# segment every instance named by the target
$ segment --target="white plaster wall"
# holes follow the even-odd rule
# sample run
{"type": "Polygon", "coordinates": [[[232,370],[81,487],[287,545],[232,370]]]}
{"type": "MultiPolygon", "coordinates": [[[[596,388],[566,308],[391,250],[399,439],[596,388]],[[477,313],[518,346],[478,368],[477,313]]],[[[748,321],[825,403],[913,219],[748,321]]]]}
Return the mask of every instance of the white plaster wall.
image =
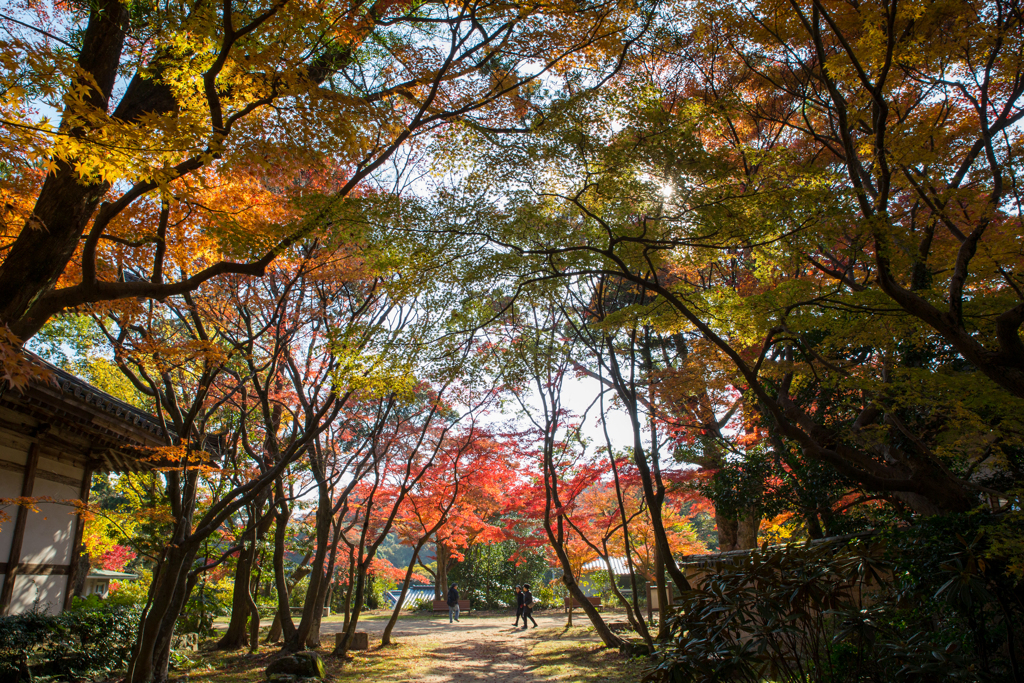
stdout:
{"type": "MultiPolygon", "coordinates": [[[[0,518],[0,562],[5,562],[9,560],[14,524],[17,512],[17,507],[12,505],[0,506],[0,510],[7,519],[0,518]]],[[[0,498],[16,498],[21,495],[22,487],[22,473],[0,468],[0,498]]],[[[27,453],[14,450],[7,442],[7,435],[0,433],[0,460],[11,462],[23,466],[27,458],[27,453]]]]}
{"type": "MultiPolygon", "coordinates": [[[[73,539],[75,508],[68,504],[40,502],[36,505],[38,512],[28,511],[20,562],[30,564],[50,564],[67,565],[70,561],[73,539]]],[[[77,499],[79,492],[77,487],[36,478],[32,497],[50,497],[56,501],[77,499]]]]}
{"type": "Polygon", "coordinates": [[[21,575],[16,577],[10,610],[10,614],[19,614],[36,609],[48,614],[58,614],[62,611],[65,592],[68,577],[63,575],[21,575]]]}
{"type": "Polygon", "coordinates": [[[38,469],[48,472],[65,476],[80,481],[84,475],[84,469],[66,460],[58,460],[50,458],[44,453],[40,453],[38,469]]]}

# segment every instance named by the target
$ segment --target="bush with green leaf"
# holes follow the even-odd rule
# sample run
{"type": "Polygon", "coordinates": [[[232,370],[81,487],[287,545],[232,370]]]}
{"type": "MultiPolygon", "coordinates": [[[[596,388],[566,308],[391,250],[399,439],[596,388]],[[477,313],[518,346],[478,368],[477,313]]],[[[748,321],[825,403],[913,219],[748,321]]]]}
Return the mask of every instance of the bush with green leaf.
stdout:
{"type": "Polygon", "coordinates": [[[367,609],[379,609],[386,608],[389,604],[387,596],[388,592],[397,588],[396,582],[386,576],[370,575],[368,588],[365,601],[367,609]]]}
{"type": "Polygon", "coordinates": [[[496,543],[476,543],[463,551],[464,559],[456,564],[448,573],[449,584],[458,582],[461,599],[470,599],[473,609],[509,609],[515,606],[514,586],[529,583],[536,590],[542,583],[541,579],[548,567],[548,563],[541,549],[525,548],[512,539],[496,543]]]}
{"type": "Polygon", "coordinates": [[[756,550],[745,556],[714,561],[703,584],[681,596],[680,610],[669,620],[671,639],[660,645],[655,666],[647,679],[675,683],[723,681],[798,683],[880,681],[1021,681],[1024,650],[1019,633],[1024,632],[1024,595],[1003,561],[992,556],[986,539],[999,522],[979,514],[923,519],[914,527],[882,531],[870,539],[794,545],[756,550]]]}
{"type": "Polygon", "coordinates": [[[53,676],[60,680],[76,680],[120,669],[125,666],[134,642],[140,615],[137,607],[102,603],[96,598],[76,602],[72,609],[59,615],[49,615],[36,612],[0,618],[0,680],[7,681],[31,680],[30,676],[53,676]]]}
{"type": "Polygon", "coordinates": [[[203,637],[215,635],[216,631],[213,626],[216,617],[230,615],[233,586],[233,577],[227,576],[218,582],[208,581],[200,581],[189,597],[176,623],[176,633],[196,633],[203,637]]]}

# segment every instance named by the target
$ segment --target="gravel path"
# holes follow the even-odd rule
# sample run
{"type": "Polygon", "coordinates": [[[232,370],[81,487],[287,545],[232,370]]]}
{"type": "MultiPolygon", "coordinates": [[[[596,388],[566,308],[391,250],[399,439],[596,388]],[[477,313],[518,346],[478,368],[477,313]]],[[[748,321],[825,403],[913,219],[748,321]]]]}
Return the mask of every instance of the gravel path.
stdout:
{"type": "MultiPolygon", "coordinates": [[[[539,627],[526,629],[512,627],[513,615],[484,615],[464,614],[459,622],[449,624],[447,614],[439,614],[433,618],[407,618],[398,620],[392,636],[396,641],[413,644],[430,642],[424,669],[413,676],[389,675],[372,681],[415,681],[425,683],[472,683],[480,681],[495,683],[537,683],[550,680],[533,672],[538,665],[529,654],[532,645],[561,633],[566,623],[565,615],[559,612],[534,615],[539,627]]],[[[388,619],[360,619],[358,630],[369,632],[371,650],[377,647],[388,619]]],[[[322,644],[327,647],[333,646],[334,635],[343,629],[340,620],[321,624],[322,644]]],[[[574,640],[600,642],[596,635],[573,633],[574,640]]],[[[587,623],[585,615],[577,614],[574,619],[577,626],[587,623]]]]}
{"type": "MultiPolygon", "coordinates": [[[[542,636],[536,632],[565,626],[565,616],[535,616],[540,627],[526,630],[512,627],[512,616],[464,617],[459,622],[449,625],[447,615],[434,619],[401,620],[395,625],[395,638],[426,637],[441,641],[442,647],[431,650],[429,672],[417,679],[426,683],[459,683],[485,681],[496,683],[530,683],[547,679],[534,675],[535,664],[528,655],[528,645],[542,636]]],[[[369,620],[360,623],[360,629],[373,634],[381,634],[387,620],[369,620]]],[[[333,626],[340,631],[340,624],[324,624],[322,634],[333,633],[329,628],[333,626]]]]}

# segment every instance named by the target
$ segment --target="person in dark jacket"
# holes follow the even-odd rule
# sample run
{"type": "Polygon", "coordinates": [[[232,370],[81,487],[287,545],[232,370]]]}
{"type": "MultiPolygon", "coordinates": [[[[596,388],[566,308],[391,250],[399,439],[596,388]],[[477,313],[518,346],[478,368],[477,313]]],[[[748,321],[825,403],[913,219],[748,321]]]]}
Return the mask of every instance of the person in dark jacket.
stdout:
{"type": "Polygon", "coordinates": [[[523,617],[523,628],[524,630],[528,628],[527,619],[533,622],[534,627],[537,628],[537,623],[532,616],[532,611],[534,602],[529,583],[523,586],[524,590],[523,595],[524,604],[523,617]]]}
{"type": "Polygon", "coordinates": [[[450,624],[453,621],[459,621],[460,610],[459,603],[459,593],[457,589],[457,584],[453,583],[449,589],[447,597],[447,604],[449,607],[449,612],[450,624]]]}
{"type": "MultiPolygon", "coordinates": [[[[521,585],[515,585],[516,607],[516,619],[513,627],[518,627],[519,619],[523,615],[525,602],[525,596],[521,585]]],[[[525,624],[525,617],[524,619],[524,626],[525,624]]]]}

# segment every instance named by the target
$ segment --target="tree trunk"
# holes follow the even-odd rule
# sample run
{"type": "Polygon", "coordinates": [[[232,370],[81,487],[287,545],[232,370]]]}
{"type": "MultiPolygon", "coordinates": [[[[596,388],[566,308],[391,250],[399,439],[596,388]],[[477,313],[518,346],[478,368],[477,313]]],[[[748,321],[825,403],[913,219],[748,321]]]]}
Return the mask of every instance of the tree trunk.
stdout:
{"type": "MultiPolygon", "coordinates": [[[[272,624],[265,643],[276,643],[280,641],[283,633],[287,633],[286,637],[294,635],[295,626],[290,613],[290,594],[295,585],[309,573],[308,563],[312,555],[307,554],[286,581],[277,581],[278,571],[275,565],[275,581],[278,585],[278,612],[272,624]]],[[[283,562],[280,574],[283,580],[283,562]]]]}
{"type": "Polygon", "coordinates": [[[653,653],[654,647],[653,640],[642,612],[639,601],[639,588],[633,558],[633,550],[630,536],[629,521],[624,500],[622,486],[617,464],[609,440],[609,463],[612,469],[618,509],[622,525],[621,531],[623,540],[624,559],[629,571],[630,584],[633,600],[632,605],[627,601],[618,588],[615,575],[609,559],[611,555],[608,548],[607,539],[602,541],[603,555],[613,591],[619,600],[625,605],[628,619],[635,631],[640,634],[648,648],[648,653],[653,653]]]}
{"type": "MultiPolygon", "coordinates": [[[[310,557],[309,553],[293,572],[290,581],[284,576],[284,565],[285,545],[287,534],[287,528],[291,513],[290,508],[282,502],[279,511],[275,517],[276,526],[275,530],[273,563],[274,567],[274,578],[277,595],[277,614],[266,639],[266,643],[277,643],[283,633],[286,641],[294,637],[295,627],[290,610],[290,593],[295,584],[305,576],[306,565],[310,557]]],[[[283,500],[283,494],[279,493],[279,498],[283,500]]]]}
{"type": "Polygon", "coordinates": [[[256,553],[255,524],[250,520],[250,528],[246,530],[244,545],[239,553],[233,586],[232,607],[230,621],[226,632],[216,644],[216,649],[237,650],[249,644],[247,627],[254,604],[250,592],[253,565],[256,553]]]}
{"type": "Polygon", "coordinates": [[[364,601],[365,583],[368,568],[373,557],[372,552],[363,562],[357,563],[355,587],[351,615],[348,620],[341,639],[332,653],[342,657],[347,656],[348,648],[357,627],[359,617],[361,613],[364,601]]]}
{"type": "Polygon", "coordinates": [[[761,520],[760,515],[750,511],[746,516],[738,520],[737,528],[738,534],[737,539],[738,545],[738,549],[754,549],[758,547],[758,534],[761,520]]]}
{"type": "Polygon", "coordinates": [[[563,570],[562,580],[569,594],[571,616],[572,602],[573,598],[580,603],[583,610],[590,620],[592,625],[606,647],[628,650],[632,649],[630,644],[611,631],[596,608],[591,604],[571,573],[569,560],[562,547],[554,547],[563,570]]]}
{"type": "Polygon", "coordinates": [[[344,615],[342,631],[346,630],[351,616],[353,594],[355,578],[355,564],[354,549],[349,545],[349,557],[347,575],[347,582],[344,600],[344,615]]]}
{"type": "Polygon", "coordinates": [[[447,569],[452,554],[448,548],[442,541],[438,540],[435,545],[436,551],[435,598],[439,600],[446,599],[448,588],[447,569]]]}
{"type": "Polygon", "coordinates": [[[715,518],[719,544],[719,552],[727,552],[739,550],[756,548],[760,523],[760,516],[753,511],[749,511],[746,517],[727,515],[716,509],[715,518]]]}
{"type": "Polygon", "coordinates": [[[166,683],[168,676],[168,666],[175,623],[188,596],[188,579],[189,569],[197,553],[198,546],[191,544],[171,545],[162,562],[158,565],[150,591],[149,605],[142,617],[136,643],[127,672],[126,683],[166,683]]]}
{"type": "Polygon", "coordinates": [[[715,517],[719,548],[719,552],[729,552],[738,549],[738,522],[735,517],[727,516],[716,510],[715,517]]]}
{"type": "Polygon", "coordinates": [[[330,547],[330,553],[324,577],[318,589],[316,600],[319,607],[313,613],[313,620],[306,641],[306,647],[314,649],[320,647],[320,631],[324,609],[329,603],[335,566],[338,545],[340,537],[339,529],[334,527],[334,540],[330,547]]]}
{"type": "MultiPolygon", "coordinates": [[[[0,324],[7,323],[15,334],[26,340],[37,332],[47,320],[31,318],[31,310],[41,297],[52,289],[76,251],[90,218],[109,187],[106,183],[89,183],[81,179],[72,164],[61,160],[43,182],[31,216],[10,248],[0,268],[0,324]]],[[[91,4],[90,16],[83,37],[77,65],[91,78],[79,78],[78,83],[88,89],[87,102],[103,111],[107,110],[122,55],[128,21],[128,7],[117,0],[100,0],[91,4]]],[[[62,132],[72,137],[82,135],[82,129],[69,129],[62,124],[62,132]]],[[[65,118],[72,112],[65,110],[65,118]]]]}
{"type": "Polygon", "coordinates": [[[357,564],[357,572],[353,606],[351,616],[347,621],[343,636],[335,648],[334,653],[343,657],[347,655],[348,648],[357,628],[358,620],[364,605],[367,574],[381,542],[390,530],[390,520],[380,531],[376,542],[369,546],[363,546],[361,541],[365,539],[365,530],[357,551],[361,557],[365,548],[366,555],[357,564]]]}
{"type": "Polygon", "coordinates": [[[643,639],[648,649],[648,653],[653,653],[653,641],[642,615],[638,610],[634,614],[634,607],[622,593],[617,583],[615,574],[608,561],[608,555],[606,551],[605,555],[606,561],[606,567],[610,581],[610,585],[611,589],[619,603],[623,605],[626,611],[627,619],[631,626],[643,639]]]}
{"type": "Polygon", "coordinates": [[[671,615],[672,593],[666,582],[666,566],[661,553],[655,546],[655,578],[659,607],[658,611],[659,625],[657,640],[664,641],[670,636],[668,624],[668,619],[671,615]]]}
{"type": "Polygon", "coordinates": [[[391,615],[382,635],[382,647],[391,644],[391,634],[398,620],[403,603],[406,597],[414,569],[419,553],[426,541],[426,537],[423,537],[416,545],[404,578],[401,591],[391,615]]]}
{"type": "Polygon", "coordinates": [[[329,540],[333,519],[330,495],[325,479],[318,482],[318,506],[316,516],[316,546],[314,558],[311,567],[310,581],[305,594],[301,620],[293,636],[285,639],[284,649],[293,652],[305,649],[314,627],[319,625],[322,612],[324,592],[321,588],[327,579],[324,575],[327,561],[329,540]]]}

